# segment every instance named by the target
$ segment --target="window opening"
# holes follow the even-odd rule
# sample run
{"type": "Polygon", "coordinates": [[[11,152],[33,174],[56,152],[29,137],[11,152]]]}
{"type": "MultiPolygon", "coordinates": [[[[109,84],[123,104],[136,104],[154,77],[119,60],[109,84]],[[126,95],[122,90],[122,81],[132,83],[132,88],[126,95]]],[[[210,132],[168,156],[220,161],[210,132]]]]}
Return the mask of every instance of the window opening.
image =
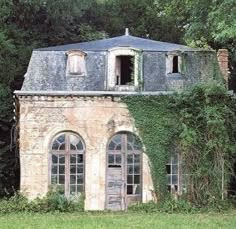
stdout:
{"type": "Polygon", "coordinates": [[[168,191],[174,194],[178,193],[179,194],[186,193],[187,189],[187,184],[188,174],[184,174],[182,170],[183,170],[181,155],[179,153],[175,152],[173,152],[170,159],[166,165],[167,179],[167,187],[168,191]]]}
{"type": "Polygon", "coordinates": [[[83,192],[84,188],[84,152],[85,150],[84,145],[80,137],[71,133],[63,133],[56,137],[52,143],[51,152],[51,184],[59,186],[64,192],[66,196],[72,195],[83,192]]]}
{"type": "Polygon", "coordinates": [[[179,65],[178,61],[179,63],[178,59],[178,56],[173,56],[173,66],[172,73],[178,73],[179,71],[179,66],[177,65],[179,65]]]}
{"type": "Polygon", "coordinates": [[[116,56],[116,85],[133,85],[134,83],[134,57],[132,56],[127,55],[125,56],[116,56]]]}

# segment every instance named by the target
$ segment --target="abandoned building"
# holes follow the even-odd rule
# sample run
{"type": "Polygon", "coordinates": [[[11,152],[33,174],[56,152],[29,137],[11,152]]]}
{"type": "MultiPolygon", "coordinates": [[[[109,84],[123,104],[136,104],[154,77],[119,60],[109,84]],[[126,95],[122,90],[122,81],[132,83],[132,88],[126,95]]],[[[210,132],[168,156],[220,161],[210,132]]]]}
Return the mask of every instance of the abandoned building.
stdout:
{"type": "MultiPolygon", "coordinates": [[[[196,83],[209,81],[214,74],[212,64],[216,57],[216,52],[207,50],[195,49],[182,45],[162,42],[135,37],[127,33],[122,36],[94,41],[37,49],[33,51],[21,91],[15,91],[16,98],[19,104],[19,110],[21,181],[21,191],[30,199],[45,195],[51,185],[60,185],[67,196],[85,192],[85,210],[102,210],[106,209],[119,210],[126,209],[129,204],[137,202],[147,202],[153,199],[153,188],[148,159],[139,140],[138,134],[135,128],[134,121],[125,105],[119,99],[121,95],[155,95],[172,93],[174,91],[183,90],[196,83]]],[[[167,178],[167,186],[181,192],[182,185],[178,168],[178,156],[172,158],[168,164],[167,178]]],[[[223,73],[227,78],[227,50],[221,50],[218,57],[223,73]]]]}

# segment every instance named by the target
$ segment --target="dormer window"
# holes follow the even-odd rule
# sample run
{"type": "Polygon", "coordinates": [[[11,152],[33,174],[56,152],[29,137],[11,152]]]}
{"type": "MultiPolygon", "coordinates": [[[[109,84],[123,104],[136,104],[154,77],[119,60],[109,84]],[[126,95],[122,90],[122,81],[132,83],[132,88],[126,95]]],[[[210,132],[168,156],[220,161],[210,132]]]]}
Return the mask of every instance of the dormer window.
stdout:
{"type": "Polygon", "coordinates": [[[173,60],[172,73],[179,73],[179,66],[178,61],[179,57],[177,56],[173,56],[173,60]]]}
{"type": "Polygon", "coordinates": [[[142,74],[141,63],[141,57],[140,50],[129,47],[117,47],[109,50],[108,59],[108,66],[107,85],[107,89],[109,90],[126,91],[134,91],[138,89],[138,85],[139,81],[141,81],[142,74]]]}
{"type": "Polygon", "coordinates": [[[181,56],[181,52],[179,51],[172,51],[167,54],[166,63],[166,73],[168,74],[181,73],[181,60],[182,62],[181,56]]]}
{"type": "Polygon", "coordinates": [[[116,85],[134,85],[134,57],[132,56],[127,55],[122,55],[120,56],[116,56],[116,85]]]}
{"type": "Polygon", "coordinates": [[[67,73],[73,75],[85,75],[86,71],[85,64],[85,59],[86,53],[82,52],[84,51],[76,50],[71,50],[67,52],[68,57],[67,62],[67,73]]]}

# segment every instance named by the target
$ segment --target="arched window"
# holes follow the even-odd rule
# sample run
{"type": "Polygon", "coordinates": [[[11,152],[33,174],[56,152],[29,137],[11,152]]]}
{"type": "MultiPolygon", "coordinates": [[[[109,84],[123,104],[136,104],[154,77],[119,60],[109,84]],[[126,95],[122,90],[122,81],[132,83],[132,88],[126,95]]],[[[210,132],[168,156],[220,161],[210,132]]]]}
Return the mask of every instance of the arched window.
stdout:
{"type": "Polygon", "coordinates": [[[84,191],[84,159],[85,147],[83,141],[80,136],[70,132],[66,132],[60,134],[55,137],[52,143],[50,152],[51,154],[51,185],[58,185],[62,187],[65,192],[65,196],[73,195],[84,191]]]}

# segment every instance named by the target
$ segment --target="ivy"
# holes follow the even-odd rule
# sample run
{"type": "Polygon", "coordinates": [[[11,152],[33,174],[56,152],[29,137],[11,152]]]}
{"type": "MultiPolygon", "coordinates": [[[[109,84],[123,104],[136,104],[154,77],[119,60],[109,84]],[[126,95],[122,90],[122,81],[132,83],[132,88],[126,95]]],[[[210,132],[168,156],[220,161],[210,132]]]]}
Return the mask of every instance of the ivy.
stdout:
{"type": "Polygon", "coordinates": [[[145,149],[150,161],[153,181],[156,194],[159,199],[163,199],[167,195],[166,180],[166,164],[174,147],[177,148],[181,155],[183,163],[183,170],[184,174],[188,174],[187,185],[187,195],[181,196],[199,207],[218,200],[224,199],[232,173],[236,149],[235,138],[236,116],[236,107],[235,98],[227,93],[222,84],[213,83],[204,85],[197,85],[187,91],[173,95],[147,96],[142,95],[138,96],[130,96],[122,97],[122,102],[126,103],[130,112],[134,119],[136,127],[142,139],[145,149]]]}

